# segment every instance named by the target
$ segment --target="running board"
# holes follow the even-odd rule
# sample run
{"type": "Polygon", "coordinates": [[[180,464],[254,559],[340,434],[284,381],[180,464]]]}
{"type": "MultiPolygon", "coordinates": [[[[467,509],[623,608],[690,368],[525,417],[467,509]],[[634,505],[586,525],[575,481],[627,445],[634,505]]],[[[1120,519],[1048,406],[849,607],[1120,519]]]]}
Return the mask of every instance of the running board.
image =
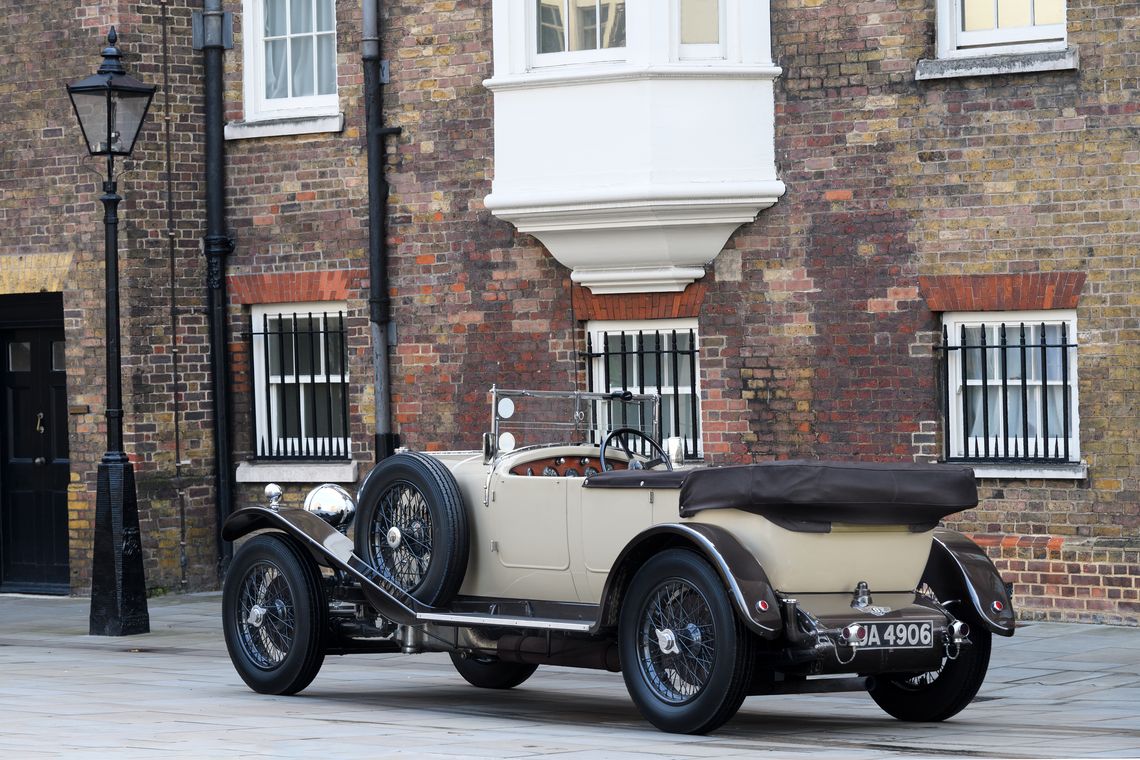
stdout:
{"type": "Polygon", "coordinates": [[[466,627],[482,626],[565,631],[569,632],[590,633],[594,627],[594,622],[570,621],[546,618],[492,616],[474,613],[420,612],[415,615],[418,621],[466,627]]]}
{"type": "Polygon", "coordinates": [[[492,627],[589,633],[597,626],[596,621],[495,614],[489,611],[457,612],[423,605],[373,569],[354,553],[353,541],[315,515],[302,509],[250,506],[233,513],[223,527],[223,539],[232,541],[253,531],[267,528],[279,530],[293,537],[322,563],[345,573],[359,583],[364,598],[381,616],[397,624],[415,626],[430,623],[463,627],[492,627]]]}

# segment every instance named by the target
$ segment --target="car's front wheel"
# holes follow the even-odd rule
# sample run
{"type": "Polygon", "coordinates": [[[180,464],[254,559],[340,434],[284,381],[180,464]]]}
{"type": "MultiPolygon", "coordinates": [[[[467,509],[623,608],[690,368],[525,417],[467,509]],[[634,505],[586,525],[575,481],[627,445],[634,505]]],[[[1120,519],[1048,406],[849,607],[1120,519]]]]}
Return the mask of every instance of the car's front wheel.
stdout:
{"type": "Polygon", "coordinates": [[[711,566],[694,552],[673,548],[652,558],[636,572],[625,598],[619,624],[620,662],[628,691],[642,715],[657,728],[672,733],[703,734],[718,728],[735,714],[745,698],[754,656],[752,637],[738,620],[721,580],[711,566]]]}
{"type": "Polygon", "coordinates": [[[227,649],[237,672],[250,688],[260,693],[284,695],[297,693],[310,684],[319,671],[324,659],[323,640],[327,617],[327,602],[316,565],[280,534],[267,533],[250,539],[238,550],[227,572],[223,586],[223,626],[227,649]]]}
{"type": "Polygon", "coordinates": [[[453,651],[450,655],[453,664],[459,674],[470,684],[479,688],[496,689],[510,689],[523,683],[535,672],[538,666],[530,664],[506,662],[494,657],[475,655],[466,655],[453,651]]]}

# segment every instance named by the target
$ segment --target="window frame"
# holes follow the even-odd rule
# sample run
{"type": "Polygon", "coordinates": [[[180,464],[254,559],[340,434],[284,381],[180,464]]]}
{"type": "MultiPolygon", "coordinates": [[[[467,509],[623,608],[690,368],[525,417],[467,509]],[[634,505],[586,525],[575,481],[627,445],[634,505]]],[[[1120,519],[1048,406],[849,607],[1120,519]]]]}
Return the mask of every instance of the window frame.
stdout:
{"type": "Polygon", "coordinates": [[[971,58],[995,55],[1022,54],[1065,50],[1067,45],[1068,1],[1064,0],[1063,10],[1066,18],[1060,24],[1026,26],[1003,30],[997,29],[968,32],[962,29],[963,0],[937,0],[937,54],[939,59],[971,58]]]}
{"type": "MultiPolygon", "coordinates": [[[[348,363],[347,303],[343,301],[253,304],[250,308],[250,363],[252,370],[252,402],[254,438],[251,446],[255,460],[268,462],[289,461],[351,461],[353,447],[348,409],[350,375],[348,363]],[[322,365],[320,374],[298,372],[296,347],[292,351],[294,364],[292,374],[281,369],[276,381],[271,367],[266,366],[267,350],[265,332],[267,320],[298,317],[321,319],[320,335],[327,336],[327,319],[335,314],[340,316],[341,373],[333,373],[327,364],[328,348],[317,353],[322,365]],[[290,385],[301,388],[319,385],[329,387],[329,435],[319,437],[314,430],[306,431],[309,421],[302,411],[298,417],[299,435],[295,437],[275,433],[277,425],[271,422],[271,412],[275,417],[281,403],[278,388],[290,385]],[[333,384],[341,389],[340,420],[343,425],[343,437],[333,435],[337,418],[331,406],[333,384]],[[267,441],[268,452],[261,452],[261,440],[267,441]]],[[[304,409],[306,392],[298,392],[298,408],[304,409]]],[[[328,340],[326,336],[320,343],[327,347],[328,340]]]]}
{"type": "MultiPolygon", "coordinates": [[[[1080,464],[1079,388],[1077,319],[1075,309],[1034,311],[948,312],[942,315],[944,341],[943,358],[945,362],[941,399],[944,415],[944,461],[979,465],[1008,472],[1011,477],[1024,470],[1041,466],[1068,467],[1080,464]],[[1067,459],[1045,456],[1030,456],[1034,452],[1020,452],[1017,447],[1024,444],[1026,436],[1016,435],[1004,440],[1001,436],[992,437],[994,450],[991,457],[987,440],[966,434],[968,387],[987,387],[987,393],[1003,387],[1000,375],[988,376],[993,360],[986,362],[985,380],[962,379],[961,328],[987,327],[987,354],[994,351],[1006,377],[1005,388],[1021,392],[1023,379],[1010,375],[1010,366],[1005,364],[998,344],[991,344],[989,330],[999,330],[1003,323],[1007,329],[1007,351],[1017,351],[1020,343],[1009,336],[1009,329],[1019,339],[1019,325],[1030,327],[1063,325],[1068,349],[1060,371],[1068,370],[1068,378],[1028,377],[1040,364],[1025,362],[1030,371],[1024,381],[1025,389],[1058,387],[1069,389],[1068,412],[1069,429],[1067,459]],[[973,456],[968,449],[971,445],[975,446],[973,456]],[[978,446],[984,454],[978,456],[978,446]]],[[[1047,437],[1037,430],[1028,439],[1034,448],[1047,454],[1065,446],[1063,435],[1054,435],[1063,429],[1064,422],[1058,421],[1047,437]]],[[[1003,427],[1003,415],[1008,413],[1008,399],[1000,398],[997,407],[998,419],[990,423],[1003,427]]],[[[1040,352],[1035,343],[1027,338],[1027,350],[1040,352]]],[[[1033,407],[1035,412],[1041,405],[1040,398],[1033,407]]],[[[1017,367],[1022,366],[1021,359],[1015,355],[1017,367]]],[[[1052,369],[1046,352],[1046,367],[1052,369]]],[[[987,417],[991,405],[986,403],[987,417]]]]}
{"type": "MultiPolygon", "coordinates": [[[[628,52],[630,44],[628,23],[629,19],[628,7],[625,11],[626,35],[625,44],[619,47],[598,48],[574,51],[565,50],[560,52],[544,53],[538,52],[538,7],[541,0],[529,0],[526,4],[526,23],[527,33],[526,37],[528,68],[537,69],[587,63],[599,63],[622,62],[628,60],[628,52]]],[[[574,0],[562,0],[564,7],[574,0]]],[[[594,0],[597,4],[603,0],[594,0]]]]}
{"type": "MultiPolygon", "coordinates": [[[[265,94],[266,82],[265,40],[265,0],[242,0],[242,24],[244,121],[248,123],[339,115],[338,21],[336,17],[336,3],[333,1],[333,32],[334,92],[330,94],[268,99],[265,94]]],[[[314,57],[318,47],[314,44],[314,57]]]]}
{"type": "MultiPolygon", "coordinates": [[[[691,385],[678,387],[675,376],[670,385],[661,385],[661,435],[663,440],[672,437],[682,437],[686,460],[697,461],[703,459],[704,451],[701,438],[702,424],[702,396],[700,352],[700,333],[697,318],[677,318],[671,319],[628,320],[590,320],[585,327],[587,337],[586,368],[588,389],[597,393],[626,389],[639,393],[659,393],[657,384],[642,386],[639,379],[635,379],[632,385],[610,382],[606,388],[597,387],[599,383],[605,384],[606,372],[605,361],[607,356],[602,336],[624,333],[635,338],[640,333],[656,333],[663,336],[673,332],[681,333],[691,331],[693,343],[691,349],[678,349],[685,352],[691,351],[691,385]],[[684,411],[689,410],[693,429],[685,434],[677,419],[671,427],[666,416],[670,409],[680,409],[684,418],[684,411]],[[679,399],[675,405],[672,400],[675,395],[679,399]]],[[[662,375],[669,374],[671,367],[665,366],[662,375]]]]}

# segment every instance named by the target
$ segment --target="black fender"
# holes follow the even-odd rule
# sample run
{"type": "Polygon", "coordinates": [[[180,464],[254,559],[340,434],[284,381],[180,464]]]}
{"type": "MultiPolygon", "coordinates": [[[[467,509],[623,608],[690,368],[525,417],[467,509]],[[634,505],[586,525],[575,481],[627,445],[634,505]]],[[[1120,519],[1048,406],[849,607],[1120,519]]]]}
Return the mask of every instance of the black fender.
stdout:
{"type": "Polygon", "coordinates": [[[751,631],[767,639],[774,639],[781,635],[783,623],[776,595],[762,566],[731,533],[720,527],[701,523],[669,523],[654,526],[638,534],[626,545],[613,564],[603,591],[599,625],[616,625],[624,593],[634,573],[648,557],[666,548],[683,547],[691,549],[705,558],[719,575],[727,590],[739,617],[751,631]]]}
{"type": "Polygon", "coordinates": [[[414,624],[417,611],[431,611],[429,607],[421,604],[392,584],[361,560],[354,552],[353,541],[317,516],[303,509],[250,506],[236,511],[227,518],[222,529],[222,539],[233,541],[254,531],[269,530],[284,534],[309,553],[320,564],[344,572],[361,584],[362,591],[369,602],[383,616],[397,623],[414,624]]]}
{"type": "Polygon", "coordinates": [[[1015,615],[1010,595],[996,567],[982,548],[958,532],[941,528],[934,531],[931,553],[922,577],[925,582],[941,582],[942,587],[961,588],[970,600],[979,620],[993,633],[1004,636],[1013,636],[1016,624],[1015,615]]]}

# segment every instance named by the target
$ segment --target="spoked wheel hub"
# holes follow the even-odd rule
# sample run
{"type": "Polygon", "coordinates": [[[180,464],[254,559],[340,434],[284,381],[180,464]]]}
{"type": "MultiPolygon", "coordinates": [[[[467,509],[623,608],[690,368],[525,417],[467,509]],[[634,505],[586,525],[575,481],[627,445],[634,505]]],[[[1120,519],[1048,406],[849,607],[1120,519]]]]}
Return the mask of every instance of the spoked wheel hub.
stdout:
{"type": "Polygon", "coordinates": [[[684,579],[671,579],[659,585],[650,595],[644,608],[641,627],[640,666],[649,685],[657,697],[668,703],[677,704],[689,701],[704,689],[712,673],[716,641],[714,626],[708,602],[697,588],[684,579]]]}

